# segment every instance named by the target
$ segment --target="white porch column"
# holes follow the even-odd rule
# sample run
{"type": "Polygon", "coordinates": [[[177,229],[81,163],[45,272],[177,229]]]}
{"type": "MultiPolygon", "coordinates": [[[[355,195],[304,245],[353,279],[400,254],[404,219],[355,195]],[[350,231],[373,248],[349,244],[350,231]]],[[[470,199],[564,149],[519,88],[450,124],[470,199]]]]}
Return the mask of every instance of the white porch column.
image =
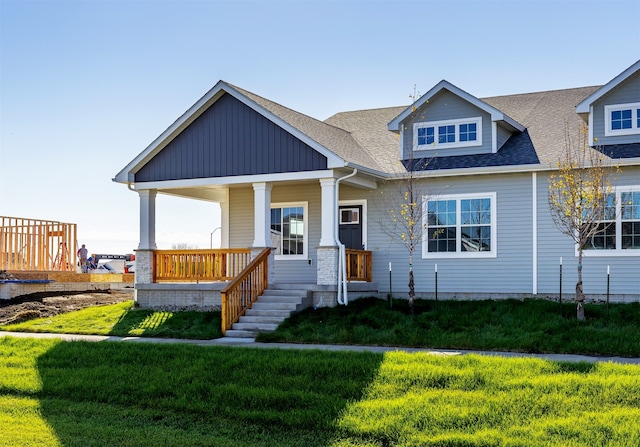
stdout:
{"type": "Polygon", "coordinates": [[[336,179],[332,178],[320,179],[321,191],[321,237],[319,245],[317,249],[317,283],[321,285],[328,285],[335,286],[337,281],[338,246],[336,244],[337,210],[336,193],[337,184],[336,179]]]}
{"type": "Polygon", "coordinates": [[[155,202],[157,191],[155,190],[139,190],[140,206],[140,210],[139,214],[140,220],[140,239],[138,247],[139,250],[154,250],[157,248],[155,238],[156,229],[155,228],[155,202]]]}
{"type": "MultiPolygon", "coordinates": [[[[153,252],[156,248],[155,235],[155,202],[157,190],[138,190],[140,205],[139,215],[140,223],[140,238],[138,248],[136,251],[136,262],[135,279],[136,289],[138,284],[149,284],[153,283],[153,252]]],[[[136,290],[134,299],[138,302],[138,290],[136,290]]]]}
{"type": "Polygon", "coordinates": [[[335,201],[336,185],[336,180],[333,178],[328,178],[324,179],[320,179],[321,191],[321,237],[319,245],[322,247],[329,246],[334,246],[336,238],[335,231],[337,215],[337,205],[335,201]]]}
{"type": "Polygon", "coordinates": [[[253,247],[258,248],[262,248],[271,247],[270,226],[270,221],[271,195],[272,185],[262,182],[253,184],[254,194],[254,238],[253,247]]]}

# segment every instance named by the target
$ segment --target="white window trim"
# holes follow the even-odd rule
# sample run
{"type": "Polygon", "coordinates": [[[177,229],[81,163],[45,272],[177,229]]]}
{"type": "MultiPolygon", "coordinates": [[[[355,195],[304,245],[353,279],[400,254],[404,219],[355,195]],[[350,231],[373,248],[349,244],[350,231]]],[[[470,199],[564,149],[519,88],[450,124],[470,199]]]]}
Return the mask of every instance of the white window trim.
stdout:
{"type": "MultiPolygon", "coordinates": [[[[585,249],[583,251],[583,257],[640,257],[640,249],[622,249],[622,232],[621,193],[628,192],[640,192],[640,185],[635,185],[631,186],[619,186],[612,189],[611,193],[615,194],[616,212],[615,226],[616,232],[616,249],[603,250],[585,249]]],[[[579,248],[577,243],[575,246],[575,256],[578,257],[579,253],[579,248]]]]}
{"type": "Polygon", "coordinates": [[[362,242],[365,250],[367,250],[367,242],[368,237],[367,230],[368,226],[367,207],[367,199],[363,200],[339,200],[339,207],[343,206],[347,207],[352,206],[362,206],[362,212],[360,218],[361,223],[362,227],[362,242]]]}
{"type": "Polygon", "coordinates": [[[309,218],[308,213],[308,202],[285,202],[271,203],[270,209],[276,208],[299,207],[303,207],[303,229],[304,233],[303,246],[303,254],[299,255],[286,255],[282,254],[273,256],[275,260],[308,260],[309,255],[308,248],[308,238],[309,240],[308,223],[309,218]]]}
{"type": "Polygon", "coordinates": [[[413,126],[413,151],[427,150],[444,149],[466,147],[482,146],[482,117],[470,117],[470,118],[424,122],[414,123],[413,126]],[[444,126],[447,125],[455,125],[456,141],[452,143],[438,143],[438,136],[437,132],[438,126],[444,126]],[[459,139],[459,124],[476,124],[476,135],[477,137],[475,141],[469,141],[461,142],[459,139]],[[420,145],[418,143],[418,128],[435,127],[434,143],[430,144],[420,145]]]}
{"type": "Polygon", "coordinates": [[[635,103],[619,104],[611,105],[607,105],[604,107],[605,127],[605,136],[612,136],[631,135],[640,134],[640,128],[638,125],[638,109],[640,109],[640,101],[635,103]],[[629,129],[623,129],[615,130],[611,129],[611,112],[621,110],[626,110],[631,108],[632,114],[632,127],[629,129]]]}
{"type": "Polygon", "coordinates": [[[456,252],[428,252],[428,229],[423,233],[422,244],[422,259],[434,259],[457,258],[461,259],[478,258],[497,258],[497,192],[491,192],[489,193],[479,193],[463,194],[428,196],[423,197],[423,225],[428,225],[427,206],[428,201],[457,200],[456,213],[456,252]],[[461,251],[461,218],[460,220],[461,208],[459,205],[459,200],[474,199],[480,198],[488,198],[492,201],[490,209],[491,215],[491,250],[482,252],[465,252],[461,251]]]}

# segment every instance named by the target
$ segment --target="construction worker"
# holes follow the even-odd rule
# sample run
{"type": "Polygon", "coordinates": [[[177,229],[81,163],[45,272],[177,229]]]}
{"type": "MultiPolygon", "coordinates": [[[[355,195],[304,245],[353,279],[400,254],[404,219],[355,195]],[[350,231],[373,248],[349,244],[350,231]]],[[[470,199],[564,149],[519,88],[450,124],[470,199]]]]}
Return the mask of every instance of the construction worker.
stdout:
{"type": "Polygon", "coordinates": [[[87,273],[87,265],[88,251],[84,243],[78,251],[77,254],[80,260],[80,264],[82,272],[83,273],[87,273]]]}

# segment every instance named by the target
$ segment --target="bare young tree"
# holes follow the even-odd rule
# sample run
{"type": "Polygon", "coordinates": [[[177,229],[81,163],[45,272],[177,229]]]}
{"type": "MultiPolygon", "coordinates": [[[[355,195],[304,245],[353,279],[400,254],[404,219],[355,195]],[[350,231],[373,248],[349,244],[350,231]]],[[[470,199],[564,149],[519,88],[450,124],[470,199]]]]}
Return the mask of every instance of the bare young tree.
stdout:
{"type": "Polygon", "coordinates": [[[409,298],[408,303],[411,314],[414,314],[415,288],[413,265],[413,256],[416,250],[420,247],[427,228],[425,218],[424,198],[427,194],[425,180],[418,178],[417,172],[424,169],[428,163],[411,159],[407,161],[409,171],[391,182],[391,187],[382,192],[382,198],[380,202],[384,208],[380,223],[383,230],[393,241],[400,243],[405,247],[408,253],[409,267],[408,276],[409,298]]]}
{"type": "MultiPolygon", "coordinates": [[[[405,247],[408,253],[409,262],[408,277],[409,297],[408,301],[410,313],[414,315],[415,291],[415,284],[413,266],[413,256],[415,252],[421,245],[428,227],[426,220],[426,210],[424,204],[424,199],[427,195],[427,182],[417,173],[425,171],[429,163],[429,159],[414,159],[413,150],[410,150],[409,156],[403,162],[407,172],[400,174],[390,182],[390,187],[383,193],[380,202],[384,208],[381,213],[381,229],[394,241],[400,243],[405,247]]],[[[414,84],[413,91],[409,96],[412,100],[412,114],[417,112],[415,102],[421,95],[414,84]]]]}
{"type": "Polygon", "coordinates": [[[557,171],[550,176],[549,184],[548,201],[554,224],[562,233],[570,237],[577,246],[578,256],[576,294],[577,316],[578,320],[585,320],[582,268],[584,249],[592,243],[593,238],[606,232],[609,222],[615,218],[615,205],[611,185],[611,177],[616,170],[599,151],[591,147],[588,142],[588,130],[582,125],[576,138],[567,128],[565,132],[565,150],[556,164],[557,171]]]}

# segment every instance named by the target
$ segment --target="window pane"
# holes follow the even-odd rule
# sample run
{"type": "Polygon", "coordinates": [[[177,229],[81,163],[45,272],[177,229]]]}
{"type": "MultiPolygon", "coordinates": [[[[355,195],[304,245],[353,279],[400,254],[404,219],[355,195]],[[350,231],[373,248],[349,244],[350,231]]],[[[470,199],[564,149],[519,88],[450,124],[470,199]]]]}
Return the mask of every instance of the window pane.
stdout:
{"type": "Polygon", "coordinates": [[[461,251],[470,251],[474,252],[483,251],[491,251],[491,230],[490,226],[466,226],[461,229],[462,234],[461,247],[461,251]]]}
{"type": "Polygon", "coordinates": [[[615,224],[609,223],[599,224],[599,231],[588,240],[582,248],[586,250],[612,250],[616,248],[615,243],[616,235],[615,224]]]}
{"type": "Polygon", "coordinates": [[[612,130],[628,129],[632,128],[632,109],[624,109],[626,110],[611,111],[611,126],[612,130]]]}
{"type": "Polygon", "coordinates": [[[459,127],[459,131],[460,141],[476,141],[476,123],[470,123],[468,124],[461,124],[459,127]]]}
{"type": "Polygon", "coordinates": [[[434,144],[434,140],[435,128],[433,127],[427,127],[423,128],[418,128],[418,145],[434,144]]]}
{"type": "Polygon", "coordinates": [[[428,252],[456,252],[456,230],[455,226],[456,218],[456,200],[442,200],[440,201],[430,201],[427,203],[428,223],[428,252]]]}
{"type": "Polygon", "coordinates": [[[640,220],[640,192],[629,192],[621,194],[622,220],[640,220]]]}
{"type": "Polygon", "coordinates": [[[271,222],[272,242],[276,246],[276,250],[275,254],[290,255],[300,255],[304,254],[304,207],[286,207],[281,209],[271,209],[271,222]]]}
{"type": "Polygon", "coordinates": [[[615,220],[616,216],[616,211],[615,194],[609,193],[605,195],[604,218],[605,220],[610,221],[615,220]]]}
{"type": "Polygon", "coordinates": [[[455,125],[449,125],[445,126],[438,126],[438,143],[448,143],[455,142],[455,125]]]}
{"type": "Polygon", "coordinates": [[[471,199],[461,200],[461,225],[476,224],[491,224],[490,199],[486,198],[487,199],[471,199]]]}
{"type": "Polygon", "coordinates": [[[429,227],[428,232],[428,252],[456,252],[456,231],[455,227],[429,227]]]}
{"type": "Polygon", "coordinates": [[[640,222],[622,222],[622,249],[640,249],[640,222]]]}

